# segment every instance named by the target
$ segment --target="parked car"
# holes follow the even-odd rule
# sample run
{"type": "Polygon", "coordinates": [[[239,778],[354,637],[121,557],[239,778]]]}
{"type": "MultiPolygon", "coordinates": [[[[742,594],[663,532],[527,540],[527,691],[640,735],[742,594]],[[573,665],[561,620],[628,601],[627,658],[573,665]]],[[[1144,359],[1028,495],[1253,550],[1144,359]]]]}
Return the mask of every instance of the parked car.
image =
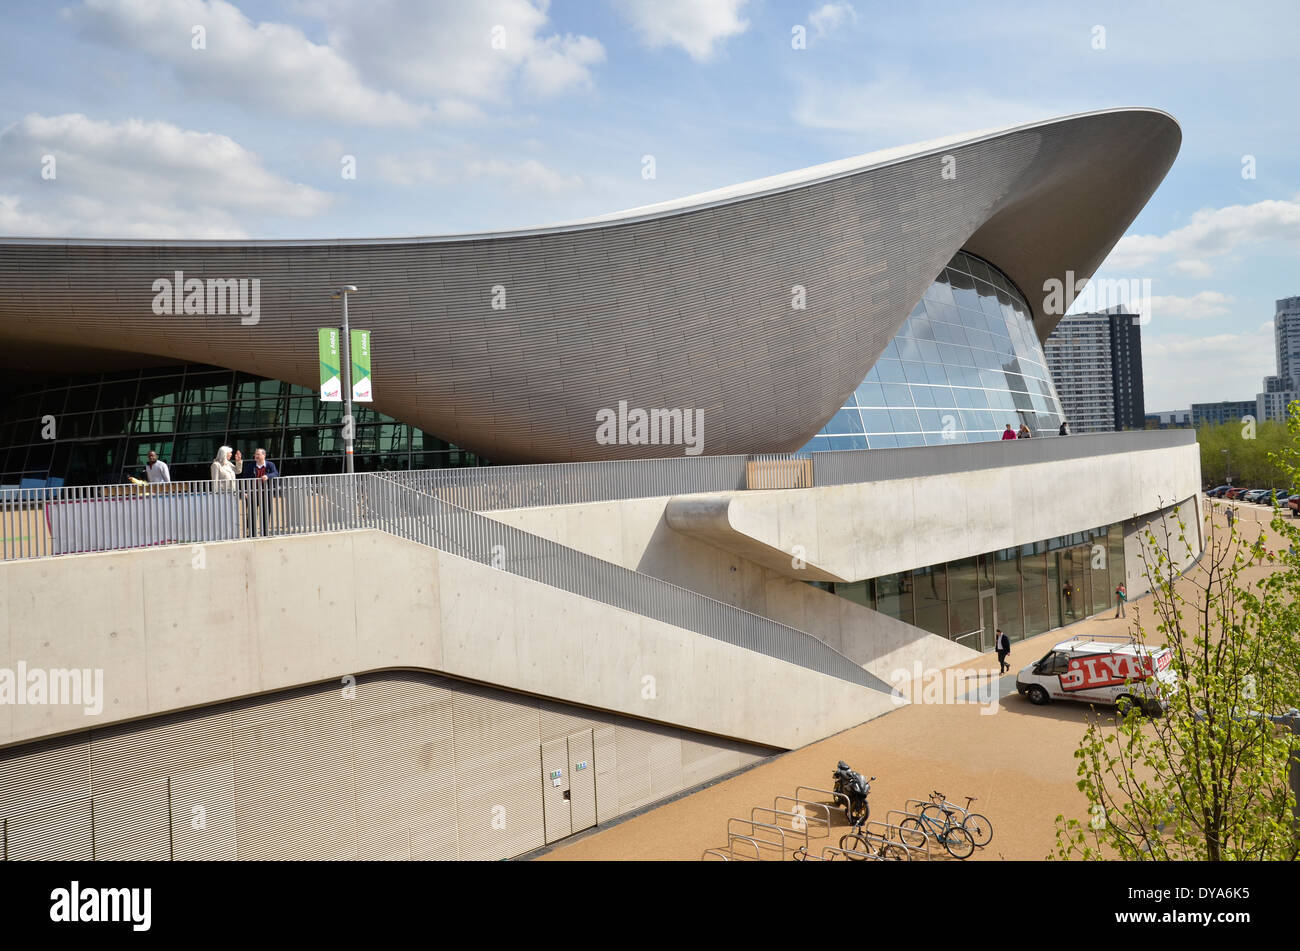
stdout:
{"type": "Polygon", "coordinates": [[[1247,492],[1243,493],[1242,497],[1243,501],[1257,504],[1261,503],[1265,497],[1271,490],[1265,489],[1255,489],[1247,492]]]}
{"type": "Polygon", "coordinates": [[[1293,517],[1300,517],[1300,495],[1292,495],[1287,501],[1286,505],[1291,511],[1293,517]]]}
{"type": "Polygon", "coordinates": [[[1235,500],[1239,500],[1244,493],[1250,491],[1249,487],[1243,487],[1236,487],[1229,490],[1224,494],[1224,499],[1235,500]]]}
{"type": "Polygon", "coordinates": [[[1206,492],[1207,497],[1217,498],[1224,494],[1232,486],[1226,485],[1221,485],[1211,489],[1206,492]]]}

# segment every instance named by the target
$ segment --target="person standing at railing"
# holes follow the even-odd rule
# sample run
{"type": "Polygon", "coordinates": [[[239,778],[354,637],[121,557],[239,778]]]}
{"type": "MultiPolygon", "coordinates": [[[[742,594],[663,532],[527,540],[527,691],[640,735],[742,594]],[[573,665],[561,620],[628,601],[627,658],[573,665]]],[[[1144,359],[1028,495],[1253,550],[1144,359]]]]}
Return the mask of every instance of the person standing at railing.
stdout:
{"type": "Polygon", "coordinates": [[[151,450],[147,455],[147,464],[145,468],[146,479],[150,483],[166,483],[171,482],[168,465],[159,459],[157,453],[151,450]]]}
{"type": "Polygon", "coordinates": [[[1027,424],[1022,423],[1019,431],[1017,437],[1021,439],[1031,438],[1032,434],[1027,424]]]}
{"type": "Polygon", "coordinates": [[[1071,435],[1068,420],[1063,420],[1058,431],[1058,436],[1067,436],[1071,435]]]}
{"type": "Polygon", "coordinates": [[[1017,434],[1013,429],[1011,424],[1007,423],[1001,437],[1002,440],[1008,440],[1017,438],[1017,434]]]}
{"type": "Polygon", "coordinates": [[[249,534],[267,534],[268,516],[272,495],[271,480],[279,478],[278,468],[267,458],[265,449],[257,448],[254,453],[254,459],[246,463],[241,477],[253,481],[252,491],[250,495],[248,515],[249,519],[249,534]]]}
{"type": "Polygon", "coordinates": [[[211,475],[214,491],[233,491],[236,473],[231,461],[232,449],[228,446],[222,446],[218,449],[216,457],[211,465],[211,475]]]}

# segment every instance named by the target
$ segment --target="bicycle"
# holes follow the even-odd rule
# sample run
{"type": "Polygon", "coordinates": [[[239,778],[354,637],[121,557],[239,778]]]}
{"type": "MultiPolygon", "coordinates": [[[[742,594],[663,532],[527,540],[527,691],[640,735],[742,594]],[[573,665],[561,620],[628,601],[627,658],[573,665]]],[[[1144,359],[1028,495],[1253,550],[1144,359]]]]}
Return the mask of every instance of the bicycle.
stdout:
{"type": "Polygon", "coordinates": [[[931,803],[921,808],[921,815],[927,815],[934,822],[939,822],[939,812],[946,807],[963,816],[961,825],[970,835],[976,846],[984,848],[993,838],[993,828],[991,822],[984,815],[970,812],[970,805],[977,797],[965,797],[967,805],[963,808],[947,800],[943,794],[934,790],[930,797],[931,803]]]}
{"type": "Polygon", "coordinates": [[[898,861],[911,861],[907,848],[896,843],[890,842],[883,837],[866,831],[861,827],[866,818],[853,824],[852,829],[839,839],[839,848],[847,853],[845,857],[852,861],[861,861],[870,856],[881,860],[898,861]],[[851,854],[855,852],[864,854],[851,854]]]}
{"type": "Polygon", "coordinates": [[[940,810],[945,819],[941,822],[927,814],[924,809],[921,815],[909,816],[899,822],[900,837],[905,844],[918,848],[924,847],[928,837],[932,837],[944,847],[955,859],[967,859],[974,851],[975,843],[970,833],[959,823],[954,821],[954,809],[935,805],[940,810]]]}

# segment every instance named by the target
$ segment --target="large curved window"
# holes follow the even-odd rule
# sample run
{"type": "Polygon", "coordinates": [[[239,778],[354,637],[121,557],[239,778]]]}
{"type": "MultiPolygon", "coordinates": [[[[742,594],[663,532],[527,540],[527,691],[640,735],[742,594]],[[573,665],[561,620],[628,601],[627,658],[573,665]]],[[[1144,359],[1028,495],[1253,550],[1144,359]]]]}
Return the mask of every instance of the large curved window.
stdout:
{"type": "MultiPolygon", "coordinates": [[[[248,459],[256,447],[265,448],[284,476],[338,472],[343,470],[342,403],[322,403],[314,389],[210,366],[190,365],[77,376],[18,390],[3,402],[0,412],[0,486],[32,486],[122,482],[128,476],[139,476],[150,449],[169,465],[173,480],[208,478],[210,461],[221,444],[240,449],[248,459]]],[[[362,404],[355,404],[355,468],[360,471],[477,465],[476,456],[362,404]]]]}
{"type": "Polygon", "coordinates": [[[1007,423],[1015,429],[1027,424],[1034,435],[1056,434],[1063,417],[1041,345],[1032,326],[1032,311],[1016,288],[996,267],[960,251],[928,290],[855,393],[805,449],[834,450],[938,445],[999,439],[1007,423]]]}

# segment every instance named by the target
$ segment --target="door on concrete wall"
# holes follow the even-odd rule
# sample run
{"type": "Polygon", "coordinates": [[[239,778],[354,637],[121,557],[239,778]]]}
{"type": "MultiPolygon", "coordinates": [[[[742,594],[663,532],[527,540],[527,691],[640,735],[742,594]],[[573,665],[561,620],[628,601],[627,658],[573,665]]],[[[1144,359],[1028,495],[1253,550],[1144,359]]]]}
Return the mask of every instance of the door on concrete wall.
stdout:
{"type": "Polygon", "coordinates": [[[596,798],[593,730],[589,728],[568,736],[568,754],[571,821],[572,832],[578,832],[596,825],[596,798]]]}
{"type": "Polygon", "coordinates": [[[593,730],[589,728],[562,738],[545,742],[541,748],[545,843],[550,843],[596,825],[596,777],[593,730]]]}
{"type": "Polygon", "coordinates": [[[995,644],[995,633],[997,625],[997,620],[995,602],[995,595],[993,589],[981,592],[980,601],[981,633],[979,651],[987,651],[993,648],[995,644]]]}
{"type": "Polygon", "coordinates": [[[548,844],[573,834],[570,799],[570,772],[568,764],[568,741],[564,737],[543,743],[541,749],[544,819],[544,841],[548,844]]]}

